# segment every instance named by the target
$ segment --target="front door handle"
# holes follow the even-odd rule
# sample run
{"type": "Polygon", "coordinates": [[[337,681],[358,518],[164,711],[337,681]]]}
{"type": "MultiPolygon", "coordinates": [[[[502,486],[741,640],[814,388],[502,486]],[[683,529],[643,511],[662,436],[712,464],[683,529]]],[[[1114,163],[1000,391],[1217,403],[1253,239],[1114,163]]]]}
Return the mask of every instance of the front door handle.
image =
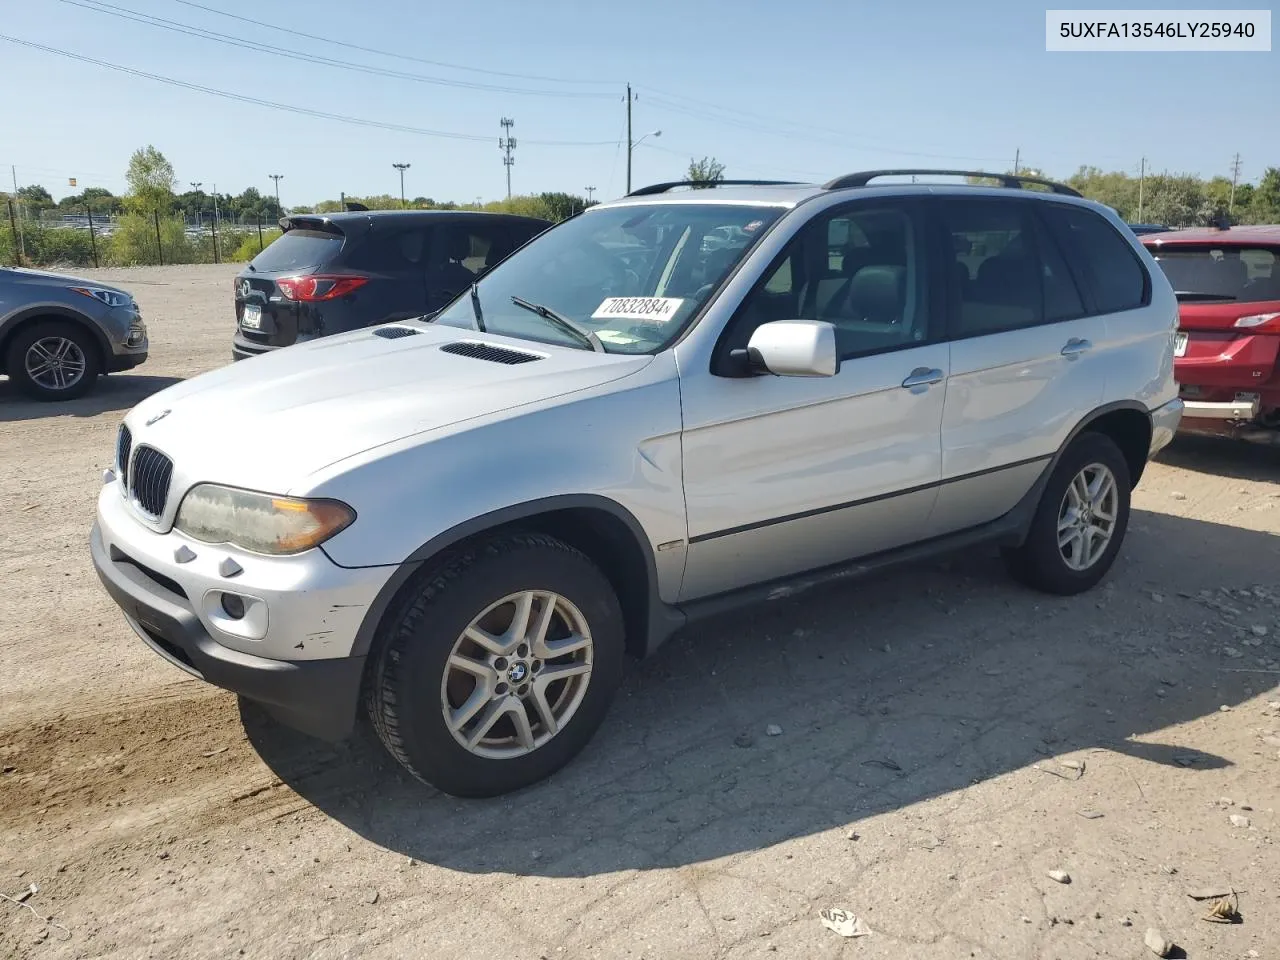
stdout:
{"type": "Polygon", "coordinates": [[[1062,347],[1061,355],[1073,359],[1091,348],[1092,344],[1088,339],[1072,338],[1062,347]]]}
{"type": "Polygon", "coordinates": [[[934,368],[918,367],[902,382],[901,386],[905,388],[939,383],[945,378],[942,370],[934,368]]]}

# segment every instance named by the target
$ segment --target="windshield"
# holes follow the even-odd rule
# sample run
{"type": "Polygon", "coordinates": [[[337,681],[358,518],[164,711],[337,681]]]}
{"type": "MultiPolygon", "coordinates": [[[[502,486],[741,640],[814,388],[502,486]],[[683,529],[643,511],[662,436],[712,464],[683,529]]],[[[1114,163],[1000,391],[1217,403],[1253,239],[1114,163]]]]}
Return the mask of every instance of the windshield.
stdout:
{"type": "Polygon", "coordinates": [[[1177,293],[1202,295],[1204,300],[1219,299],[1229,301],[1252,302],[1280,300],[1280,247],[1236,247],[1206,245],[1180,246],[1165,248],[1149,248],[1177,293]]]}
{"type": "Polygon", "coordinates": [[[673,341],[708,296],[785,208],[708,202],[622,206],[589,210],[535,239],[478,281],[477,297],[461,296],[435,318],[437,323],[474,329],[478,299],[484,329],[491,333],[587,348],[584,338],[527,306],[537,305],[597,336],[607,353],[654,353],[673,341]],[[512,301],[514,297],[526,302],[523,307],[512,301]]]}
{"type": "Polygon", "coordinates": [[[328,232],[301,230],[289,230],[264,249],[250,262],[253,269],[259,272],[274,272],[296,270],[325,264],[338,252],[343,243],[343,235],[328,232]]]}

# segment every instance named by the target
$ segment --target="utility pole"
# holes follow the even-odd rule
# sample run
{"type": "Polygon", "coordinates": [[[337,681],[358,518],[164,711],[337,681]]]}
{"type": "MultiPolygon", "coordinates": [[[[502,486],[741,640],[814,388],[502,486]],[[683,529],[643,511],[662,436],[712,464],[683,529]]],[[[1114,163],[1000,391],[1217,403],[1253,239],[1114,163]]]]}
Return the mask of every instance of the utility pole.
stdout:
{"type": "Polygon", "coordinates": [[[268,176],[274,181],[275,193],[277,201],[277,210],[282,214],[282,210],[279,195],[279,180],[283,178],[283,175],[279,174],[272,174],[268,176]]]}
{"type": "Polygon", "coordinates": [[[393,163],[392,166],[399,171],[400,179],[400,183],[401,205],[403,210],[406,206],[404,184],[404,176],[405,170],[409,169],[412,164],[406,163],[393,163]]]}
{"type": "Polygon", "coordinates": [[[19,265],[25,257],[25,233],[23,228],[21,203],[18,197],[18,184],[16,176],[16,165],[11,165],[11,172],[13,180],[14,198],[14,202],[18,204],[18,215],[17,226],[19,257],[19,265]]]}
{"type": "MultiPolygon", "coordinates": [[[[202,211],[202,205],[198,196],[197,201],[197,225],[198,229],[202,229],[202,219],[201,215],[202,211]]],[[[195,193],[199,194],[203,182],[189,182],[189,183],[195,193]]]]}
{"type": "Polygon", "coordinates": [[[587,199],[588,205],[592,204],[594,200],[594,194],[596,187],[592,186],[588,186],[584,188],[587,194],[587,199]]]}
{"type": "Polygon", "coordinates": [[[1241,158],[1238,152],[1234,156],[1232,167],[1232,173],[1231,190],[1229,204],[1229,214],[1233,211],[1234,203],[1234,197],[1241,167],[1241,158]]]}
{"type": "Polygon", "coordinates": [[[500,123],[504,130],[504,136],[499,139],[499,145],[504,154],[503,162],[506,169],[507,189],[507,199],[511,198],[511,168],[515,162],[511,152],[518,146],[516,140],[509,135],[514,123],[513,118],[502,117],[500,123]]]}
{"type": "Polygon", "coordinates": [[[1017,148],[1015,152],[1015,162],[1013,172],[1014,176],[1018,176],[1020,169],[1020,148],[1017,148]]]}
{"type": "Polygon", "coordinates": [[[217,230],[219,222],[218,199],[218,194],[215,182],[212,186],[213,192],[213,247],[215,255],[215,261],[218,261],[218,253],[217,230]]]}
{"type": "Polygon", "coordinates": [[[634,145],[632,141],[632,93],[631,86],[628,82],[626,86],[626,131],[627,145],[626,168],[626,194],[631,193],[632,173],[632,150],[634,145]]]}
{"type": "Polygon", "coordinates": [[[1143,223],[1144,192],[1145,170],[1145,156],[1140,161],[1140,170],[1139,193],[1137,221],[1143,223]]]}

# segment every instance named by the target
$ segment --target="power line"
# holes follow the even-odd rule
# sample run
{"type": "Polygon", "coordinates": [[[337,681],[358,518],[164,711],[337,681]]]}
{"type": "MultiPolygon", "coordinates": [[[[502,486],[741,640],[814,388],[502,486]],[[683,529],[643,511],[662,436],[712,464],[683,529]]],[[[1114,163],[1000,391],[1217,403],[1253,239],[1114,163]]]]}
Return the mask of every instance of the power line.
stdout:
{"type": "Polygon", "coordinates": [[[587,92],[535,90],[443,78],[343,61],[318,55],[296,53],[274,46],[214,32],[190,25],[147,14],[100,0],[60,0],[66,4],[130,21],[226,45],[269,55],[275,58],[282,57],[309,64],[376,76],[463,89],[519,95],[577,99],[610,99],[612,94],[587,92]]]}
{"type": "Polygon", "coordinates": [[[183,5],[233,19],[238,21],[288,34],[292,37],[300,37],[359,51],[434,66],[508,78],[571,84],[596,85],[618,85],[618,81],[571,79],[541,75],[534,75],[500,71],[428,59],[356,44],[346,41],[303,32],[291,26],[286,27],[242,16],[189,0],[172,0],[183,5]]]}
{"type": "MultiPolygon", "coordinates": [[[[214,88],[152,73],[6,35],[0,33],[0,40],[70,59],[98,66],[119,72],[235,101],[303,115],[361,126],[439,138],[475,142],[490,142],[490,136],[437,130],[355,117],[286,104],[214,88]]],[[[526,143],[543,146],[613,146],[618,141],[530,140],[526,143]]]]}
{"type": "Polygon", "coordinates": [[[677,95],[665,94],[645,88],[650,94],[648,102],[661,108],[695,118],[748,130],[754,133],[768,132],[790,139],[803,139],[832,146],[935,159],[962,160],[981,162],[1008,162],[1008,157],[977,157],[906,150],[855,140],[835,130],[771,118],[684,97],[678,99],[705,105],[707,109],[674,102],[677,95]],[[736,112],[741,118],[728,115],[736,112]]]}

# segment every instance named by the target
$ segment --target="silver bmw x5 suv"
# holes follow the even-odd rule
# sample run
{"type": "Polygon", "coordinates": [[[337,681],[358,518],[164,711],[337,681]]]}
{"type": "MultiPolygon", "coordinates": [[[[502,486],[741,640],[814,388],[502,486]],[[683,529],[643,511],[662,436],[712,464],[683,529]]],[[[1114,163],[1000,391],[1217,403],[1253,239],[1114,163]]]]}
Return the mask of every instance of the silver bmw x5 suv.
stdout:
{"type": "Polygon", "coordinates": [[[1131,493],[1150,457],[1170,440],[1182,414],[1172,371],[1177,302],[1161,271],[1113,213],[1058,184],[997,175],[995,187],[903,181],[906,170],[846,175],[823,185],[727,182],[708,190],[663,183],[591,208],[519,249],[436,315],[336,336],[211,372],[153,395],[127,414],[99,499],[91,554],[104,584],[142,640],[180,669],[266,705],[280,720],[322,737],[343,738],[363,711],[391,754],[416,776],[458,796],[497,795],[543,778],[571,760],[601,724],[628,654],[645,655],[697,616],[893,562],[984,543],[1002,546],[1014,576],[1037,589],[1067,596],[1093,587],[1113,564],[1127,530],[1131,493]]]}

